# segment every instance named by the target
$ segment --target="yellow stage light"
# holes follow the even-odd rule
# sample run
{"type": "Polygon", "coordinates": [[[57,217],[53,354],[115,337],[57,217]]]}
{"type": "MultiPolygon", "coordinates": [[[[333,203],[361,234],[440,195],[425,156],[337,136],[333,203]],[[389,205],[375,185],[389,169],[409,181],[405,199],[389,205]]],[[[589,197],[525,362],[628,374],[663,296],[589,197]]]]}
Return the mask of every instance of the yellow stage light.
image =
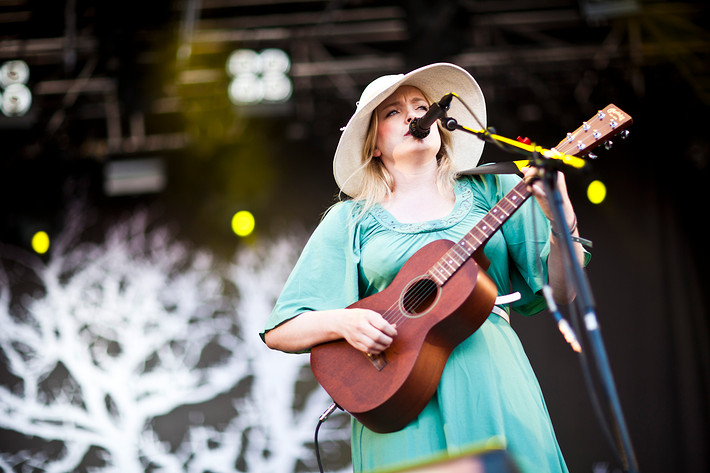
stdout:
{"type": "Polygon", "coordinates": [[[589,185],[587,189],[587,196],[590,202],[595,204],[599,204],[605,200],[607,191],[604,183],[598,180],[593,180],[589,185]]]}
{"type": "Polygon", "coordinates": [[[48,251],[50,244],[50,240],[49,236],[46,232],[42,231],[37,231],[33,236],[31,241],[31,245],[34,251],[39,254],[44,254],[48,251]]]}
{"type": "Polygon", "coordinates": [[[242,210],[235,213],[232,219],[231,224],[233,232],[238,236],[243,237],[250,235],[253,231],[255,227],[255,219],[252,213],[246,210],[242,210]]]}

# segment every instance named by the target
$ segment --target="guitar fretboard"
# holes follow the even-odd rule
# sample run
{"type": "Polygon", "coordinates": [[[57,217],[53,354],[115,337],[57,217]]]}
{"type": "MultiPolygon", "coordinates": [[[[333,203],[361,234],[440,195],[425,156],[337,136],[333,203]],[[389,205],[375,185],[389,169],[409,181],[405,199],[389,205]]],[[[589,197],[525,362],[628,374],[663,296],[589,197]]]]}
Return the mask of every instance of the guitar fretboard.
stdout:
{"type": "Polygon", "coordinates": [[[521,181],[496,204],[466,235],[429,269],[428,274],[439,286],[443,285],[472,255],[488,241],[491,237],[532,194],[527,187],[526,181],[521,181]]]}

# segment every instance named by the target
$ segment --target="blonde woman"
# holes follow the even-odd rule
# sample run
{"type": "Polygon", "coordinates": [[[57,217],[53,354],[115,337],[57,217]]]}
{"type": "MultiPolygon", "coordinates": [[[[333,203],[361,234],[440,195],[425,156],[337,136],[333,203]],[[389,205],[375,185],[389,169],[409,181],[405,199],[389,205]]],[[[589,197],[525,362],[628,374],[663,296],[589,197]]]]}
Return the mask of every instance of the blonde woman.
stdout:
{"type": "MultiPolygon", "coordinates": [[[[334,159],[334,176],[343,194],[351,197],[332,206],[312,235],[285,286],[261,336],[270,348],[290,352],[304,352],[323,342],[344,339],[359,351],[374,355],[386,350],[397,336],[397,327],[373,310],[346,308],[356,301],[386,289],[404,263],[420,248],[432,241],[442,239],[459,241],[521,178],[514,175],[457,176],[460,172],[477,166],[484,142],[464,132],[452,133],[434,125],[426,138],[415,138],[409,131],[409,122],[425,114],[431,102],[452,91],[461,99],[453,101],[448,115],[471,127],[485,127],[485,102],[477,82],[462,67],[443,63],[423,67],[407,74],[384,76],[372,82],[363,92],[355,112],[344,129],[334,159]]],[[[375,433],[353,418],[351,426],[352,463],[355,472],[373,471],[416,463],[439,455],[455,454],[493,440],[502,443],[522,472],[567,472],[540,388],[520,342],[509,322],[510,307],[498,304],[479,329],[453,350],[443,371],[436,393],[416,419],[397,432],[375,433]]],[[[533,192],[540,206],[529,200],[491,237],[484,250],[491,264],[487,272],[502,295],[518,291],[521,298],[512,305],[516,312],[530,316],[546,308],[540,289],[549,283],[559,301],[568,302],[575,296],[565,288],[560,249],[546,216],[550,214],[543,192],[535,186],[533,192]]],[[[560,185],[568,227],[576,234],[576,218],[561,175],[560,185]]],[[[584,250],[576,243],[579,260],[585,259],[584,250]]]]}

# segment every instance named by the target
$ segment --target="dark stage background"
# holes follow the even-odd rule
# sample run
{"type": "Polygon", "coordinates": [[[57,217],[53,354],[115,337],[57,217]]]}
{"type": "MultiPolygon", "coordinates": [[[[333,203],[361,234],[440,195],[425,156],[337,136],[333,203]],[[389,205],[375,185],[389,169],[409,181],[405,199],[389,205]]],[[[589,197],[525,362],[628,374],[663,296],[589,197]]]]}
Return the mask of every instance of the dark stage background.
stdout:
{"type": "MultiPolygon", "coordinates": [[[[455,62],[470,71],[479,82],[487,99],[489,122],[504,137],[526,136],[550,148],[606,104],[614,103],[634,117],[630,136],[592,162],[590,173],[567,173],[582,236],[594,242],[588,273],[607,351],[641,472],[701,472],[710,471],[710,334],[708,316],[707,185],[709,172],[710,38],[707,6],[702,2],[607,0],[395,1],[341,0],[319,1],[237,0],[67,1],[0,0],[0,63],[21,58],[29,65],[32,106],[24,116],[1,116],[0,239],[6,244],[29,248],[29,238],[39,227],[61,232],[68,204],[78,198],[99,211],[103,227],[138,208],[150,208],[158,220],[178,229],[181,238],[227,257],[245,245],[298,228],[312,229],[337,192],[330,169],[340,129],[347,121],[363,86],[379,75],[406,71],[433,61],[455,62]],[[288,102],[243,106],[229,104],[225,66],[229,53],[240,48],[279,48],[290,55],[293,92],[288,102]],[[110,164],[137,159],[156,159],[166,184],[153,191],[110,195],[103,184],[110,164]],[[248,209],[256,216],[256,232],[243,240],[233,236],[227,222],[238,209],[248,209]],[[606,182],[608,198],[597,206],[586,201],[585,188],[594,177],[606,182]]],[[[512,319],[539,376],[563,451],[573,472],[612,471],[616,461],[594,415],[578,358],[562,340],[550,316],[512,319]]],[[[493,161],[511,158],[488,146],[483,158],[493,161]]]]}

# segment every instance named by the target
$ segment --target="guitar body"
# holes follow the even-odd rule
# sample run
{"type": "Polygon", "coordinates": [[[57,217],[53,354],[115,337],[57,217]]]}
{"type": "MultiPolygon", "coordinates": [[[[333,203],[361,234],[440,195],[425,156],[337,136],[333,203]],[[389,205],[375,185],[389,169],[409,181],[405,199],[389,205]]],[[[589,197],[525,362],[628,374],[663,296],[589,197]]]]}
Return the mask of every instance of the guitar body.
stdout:
{"type": "Polygon", "coordinates": [[[316,378],[337,404],[373,431],[382,433],[400,430],[418,415],[434,394],[449,354],[460,343],[476,331],[490,314],[497,294],[496,286],[473,259],[469,259],[440,287],[426,273],[455,243],[447,240],[439,240],[426,245],[412,256],[385,290],[352,304],[349,308],[366,308],[378,312],[397,325],[398,334],[389,348],[379,356],[371,357],[354,348],[344,340],[330,342],[313,347],[311,354],[311,367],[316,378]],[[422,297],[411,297],[422,292],[422,297]]]}

